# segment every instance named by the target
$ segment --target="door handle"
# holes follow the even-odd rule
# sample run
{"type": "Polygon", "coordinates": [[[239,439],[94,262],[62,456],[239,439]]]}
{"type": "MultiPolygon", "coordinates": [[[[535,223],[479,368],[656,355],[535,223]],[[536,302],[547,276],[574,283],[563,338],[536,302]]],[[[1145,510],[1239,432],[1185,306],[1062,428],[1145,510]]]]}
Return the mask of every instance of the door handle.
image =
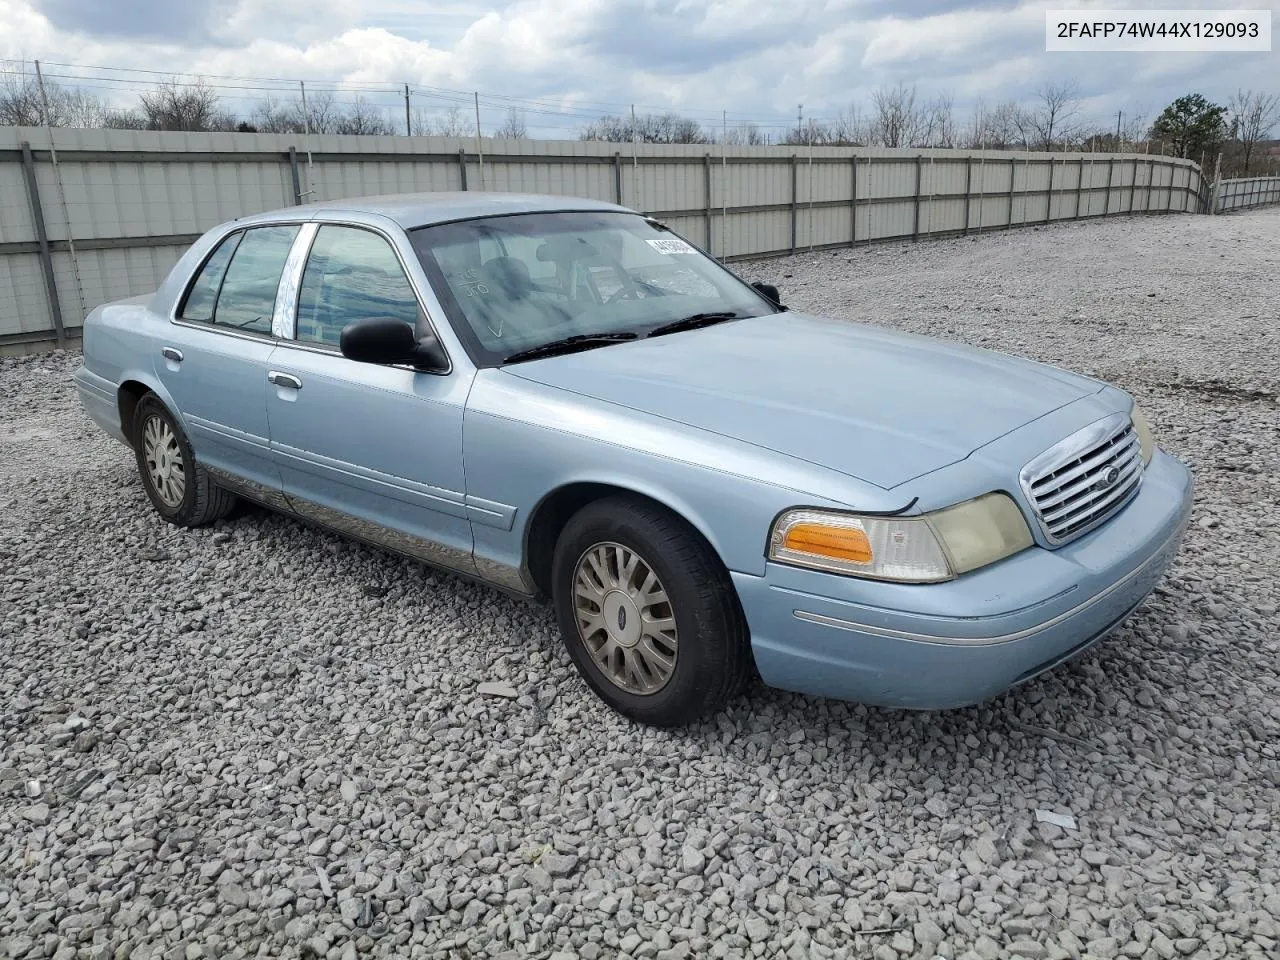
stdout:
{"type": "Polygon", "coordinates": [[[167,346],[162,349],[162,355],[167,359],[176,362],[181,362],[183,359],[183,353],[179,350],[169,346],[167,346]]]}
{"type": "Polygon", "coordinates": [[[268,381],[276,386],[292,388],[296,390],[302,388],[302,382],[298,377],[285,373],[277,371],[270,371],[267,375],[268,381]]]}

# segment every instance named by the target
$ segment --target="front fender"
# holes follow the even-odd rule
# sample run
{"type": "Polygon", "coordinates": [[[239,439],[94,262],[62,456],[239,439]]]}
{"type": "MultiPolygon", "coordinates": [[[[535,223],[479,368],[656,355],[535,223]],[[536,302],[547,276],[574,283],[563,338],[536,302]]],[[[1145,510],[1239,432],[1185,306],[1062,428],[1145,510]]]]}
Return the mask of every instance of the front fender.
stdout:
{"type": "Polygon", "coordinates": [[[729,570],[759,575],[764,571],[766,541],[772,521],[781,511],[798,505],[883,512],[902,508],[901,497],[854,478],[725,437],[503,374],[496,369],[479,373],[469,396],[464,426],[464,462],[468,498],[478,498],[513,509],[515,520],[510,526],[473,521],[477,561],[519,568],[524,562],[525,533],[538,505],[554,492],[574,483],[602,484],[643,495],[670,508],[702,534],[729,570]]]}

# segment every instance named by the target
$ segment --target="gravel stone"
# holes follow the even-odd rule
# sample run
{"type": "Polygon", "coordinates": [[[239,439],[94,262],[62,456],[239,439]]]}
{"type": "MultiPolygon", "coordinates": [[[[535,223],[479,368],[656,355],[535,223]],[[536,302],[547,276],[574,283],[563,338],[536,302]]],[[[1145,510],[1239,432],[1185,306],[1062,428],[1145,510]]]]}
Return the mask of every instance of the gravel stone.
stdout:
{"type": "Polygon", "coordinates": [[[132,452],[103,435],[81,412],[71,381],[76,351],[0,360],[0,894],[0,956],[158,960],[204,957],[576,957],[999,958],[1010,957],[1262,958],[1275,955],[1280,937],[1280,846],[1274,842],[1280,732],[1280,430],[1280,343],[1273,282],[1280,265],[1280,209],[1227,216],[1096,219],[946,240],[821,251],[743,266],[747,279],[778,282],[789,306],[1008,352],[1108,379],[1138,397],[1161,444],[1195,469],[1198,494],[1184,549],[1166,580],[1124,626],[1080,656],[986,704],[935,714],[876,709],[758,687],[718,715],[677,732],[640,728],[611,713],[586,690],[559,643],[553,612],[247,506],[208,530],[177,530],[156,518],[138,482],[132,452]],[[1034,810],[1072,810],[1076,831],[1042,830],[1034,810]],[[514,699],[478,694],[487,682],[511,689],[514,699]]]}

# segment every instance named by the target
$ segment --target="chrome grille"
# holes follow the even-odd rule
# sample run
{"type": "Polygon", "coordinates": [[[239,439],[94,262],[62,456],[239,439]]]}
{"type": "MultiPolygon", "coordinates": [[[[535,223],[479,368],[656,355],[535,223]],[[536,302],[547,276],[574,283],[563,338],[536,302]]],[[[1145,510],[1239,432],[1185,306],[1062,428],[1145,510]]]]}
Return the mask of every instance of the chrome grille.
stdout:
{"type": "Polygon", "coordinates": [[[1116,414],[1081,430],[1035,459],[1021,472],[1022,487],[1032,505],[1047,540],[1055,544],[1061,544],[1094,528],[1125,504],[1140,486],[1143,470],[1139,439],[1128,414],[1116,414]]]}

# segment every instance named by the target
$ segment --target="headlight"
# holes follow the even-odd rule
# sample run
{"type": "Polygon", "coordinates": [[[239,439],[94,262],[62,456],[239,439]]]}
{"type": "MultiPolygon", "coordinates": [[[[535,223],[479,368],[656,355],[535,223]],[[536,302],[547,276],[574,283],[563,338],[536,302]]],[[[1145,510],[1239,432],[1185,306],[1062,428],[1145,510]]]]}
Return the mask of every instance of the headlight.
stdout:
{"type": "Polygon", "coordinates": [[[1140,443],[1141,457],[1144,465],[1149,464],[1152,458],[1155,446],[1152,432],[1149,423],[1135,402],[1131,412],[1131,418],[1134,429],[1138,436],[1140,443]]]}
{"type": "Polygon", "coordinates": [[[939,582],[1003,559],[1031,545],[1033,540],[1022,513],[1012,499],[1003,493],[993,493],[919,517],[880,517],[804,509],[788,511],[777,519],[770,537],[768,553],[770,560],[842,574],[911,583],[939,582]]]}

